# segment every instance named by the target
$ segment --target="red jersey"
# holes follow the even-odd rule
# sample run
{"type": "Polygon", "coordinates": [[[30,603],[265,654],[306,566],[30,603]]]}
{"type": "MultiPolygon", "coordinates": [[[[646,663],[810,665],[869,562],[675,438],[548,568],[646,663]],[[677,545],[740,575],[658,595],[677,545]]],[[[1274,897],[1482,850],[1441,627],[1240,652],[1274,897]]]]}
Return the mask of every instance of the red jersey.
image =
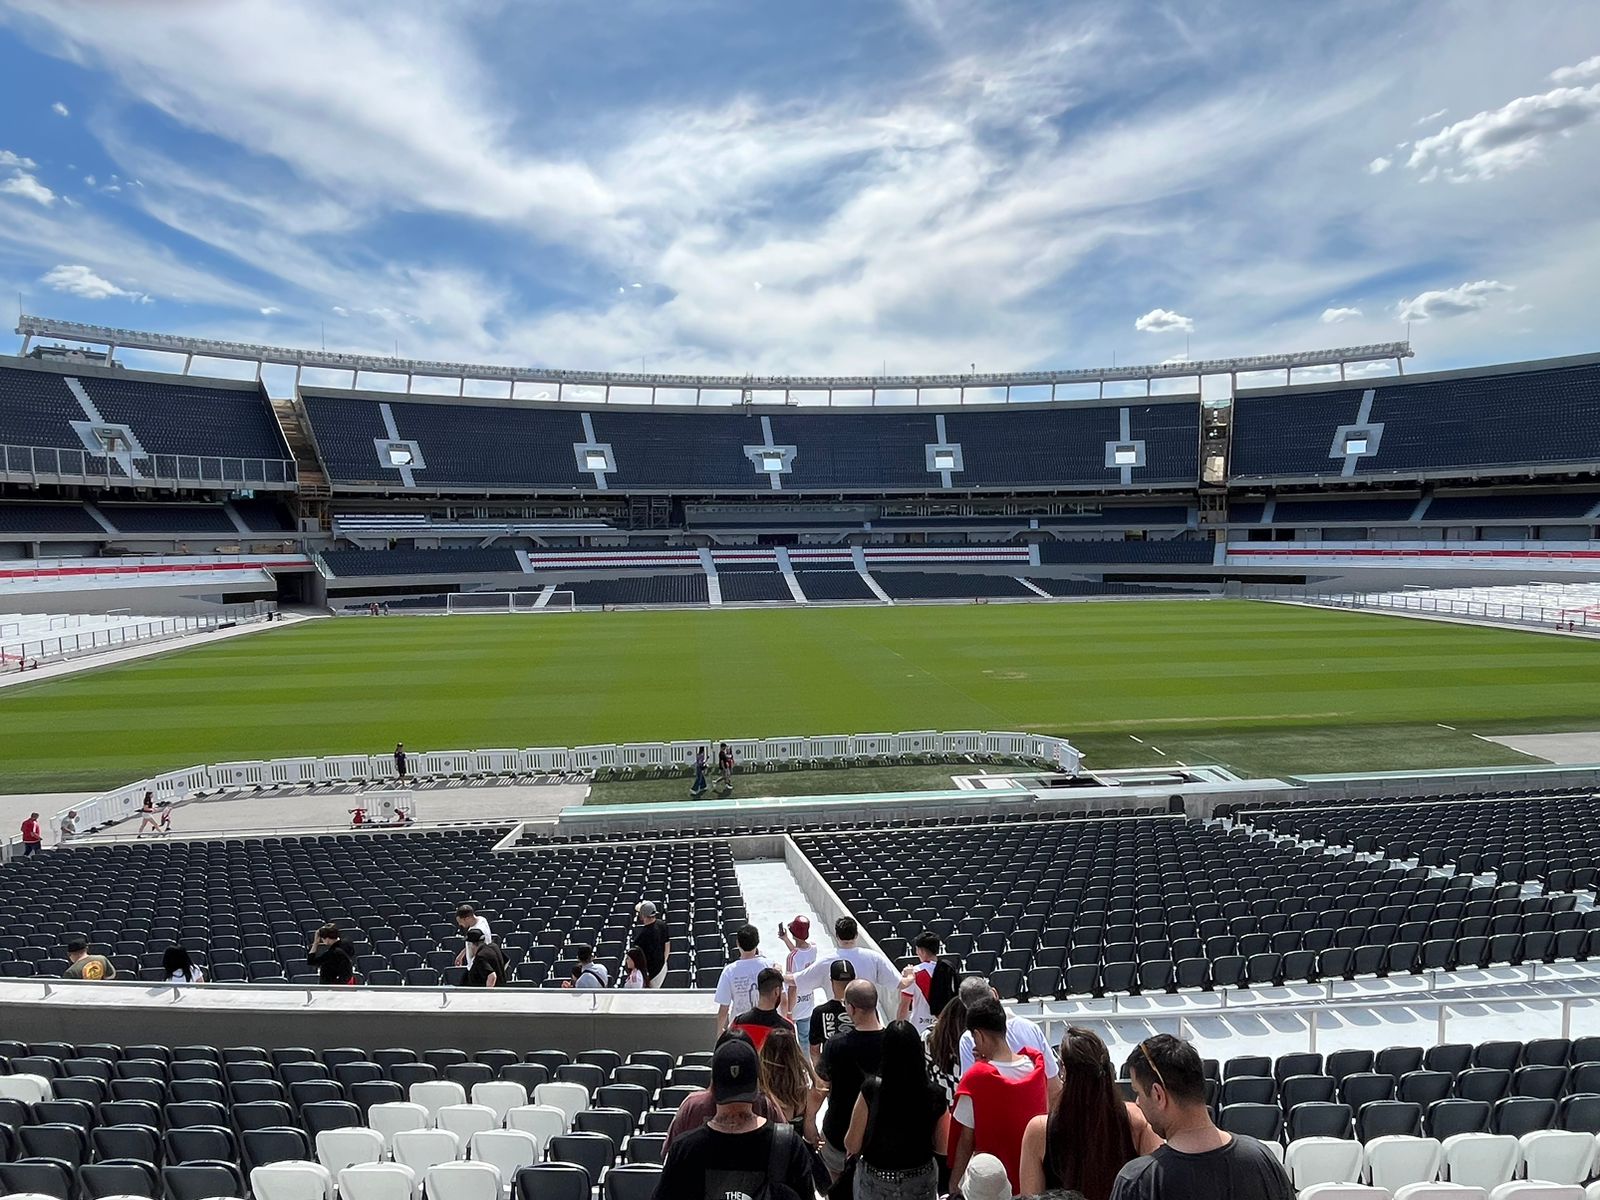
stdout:
{"type": "Polygon", "coordinates": [[[21,838],[24,843],[42,842],[41,824],[35,819],[30,818],[23,821],[21,828],[21,838]]]}
{"type": "Polygon", "coordinates": [[[973,1154],[990,1153],[1004,1163],[1013,1191],[1018,1189],[1021,1141],[1030,1119],[1048,1112],[1048,1094],[1042,1054],[1034,1047],[1023,1047],[1016,1053],[1029,1060],[1030,1068],[1018,1078],[1003,1072],[990,1062],[979,1061],[963,1075],[956,1092],[957,1119],[961,1121],[963,1111],[969,1108],[974,1136],[973,1154]]]}

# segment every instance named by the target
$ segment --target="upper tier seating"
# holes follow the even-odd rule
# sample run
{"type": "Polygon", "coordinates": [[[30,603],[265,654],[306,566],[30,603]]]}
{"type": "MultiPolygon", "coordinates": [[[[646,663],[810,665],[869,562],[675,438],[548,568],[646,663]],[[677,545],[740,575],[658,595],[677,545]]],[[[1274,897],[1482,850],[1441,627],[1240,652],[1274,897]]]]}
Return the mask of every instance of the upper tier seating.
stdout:
{"type": "Polygon", "coordinates": [[[474,902],[506,949],[514,983],[558,983],[572,975],[565,947],[587,942],[614,973],[623,956],[635,905],[643,896],[656,898],[676,936],[668,986],[691,986],[694,966],[726,961],[726,934],[744,922],[745,910],[726,843],[661,843],[494,856],[489,851],[508,830],[306,836],[264,841],[132,843],[65,849],[0,865],[0,975],[59,975],[66,965],[55,960],[68,933],[86,934],[122,972],[157,980],[163,951],[177,941],[189,947],[218,981],[316,979],[305,960],[310,934],[331,919],[358,945],[357,972],[371,983],[440,984],[460,976],[452,961],[464,942],[452,916],[457,902],[474,902]]]}
{"type": "Polygon", "coordinates": [[[1434,496],[1423,515],[1423,522],[1429,524],[1458,521],[1471,522],[1511,522],[1535,520],[1564,521],[1580,521],[1600,503],[1600,496],[1590,492],[1571,492],[1539,495],[1504,495],[1434,496]]]}
{"type": "Polygon", "coordinates": [[[1234,400],[1231,469],[1234,478],[1339,477],[1344,470],[1345,455],[1330,456],[1340,427],[1357,425],[1364,391],[1374,394],[1368,424],[1383,426],[1374,453],[1358,457],[1354,476],[1446,474],[1452,471],[1593,462],[1600,458],[1600,364],[1521,370],[1473,377],[1386,379],[1322,389],[1303,388],[1241,395],[1234,400]]]}
{"type": "Polygon", "coordinates": [[[1426,951],[1445,956],[1436,966],[1472,966],[1550,956],[1558,925],[1575,927],[1580,950],[1588,938],[1573,894],[1520,898],[1516,885],[1476,886],[1468,875],[1446,879],[1381,863],[1363,862],[1183,821],[1128,819],[963,829],[958,832],[892,831],[854,836],[804,835],[800,847],[888,954],[908,953],[907,942],[926,927],[946,938],[948,953],[964,955],[968,969],[990,973],[1005,998],[1169,991],[1179,987],[1232,987],[1413,971],[1426,951]],[[939,875],[909,882],[896,863],[937,860],[939,875]]]}
{"type": "Polygon", "coordinates": [[[1014,578],[1009,576],[953,572],[926,572],[891,570],[879,570],[874,573],[874,578],[885,592],[894,599],[989,598],[1036,598],[1034,594],[1014,578]]]}
{"type": "Polygon", "coordinates": [[[335,576],[346,577],[389,575],[436,575],[453,576],[521,572],[521,565],[514,550],[494,548],[450,549],[433,550],[398,548],[389,550],[327,550],[322,553],[323,561],[335,576]]]}
{"type": "Polygon", "coordinates": [[[233,506],[247,526],[253,531],[262,533],[293,532],[295,528],[294,523],[280,506],[271,500],[254,498],[233,500],[233,506]]]}
{"type": "MultiPolygon", "coordinates": [[[[784,491],[932,491],[942,489],[941,474],[929,467],[928,446],[941,443],[933,410],[723,411],[610,409],[586,409],[595,443],[610,446],[614,467],[605,477],[608,491],[772,492],[770,478],[753,463],[745,448],[770,444],[796,448],[781,482],[784,491]]],[[[574,446],[590,443],[579,408],[399,397],[372,399],[307,390],[303,396],[321,455],[335,484],[402,487],[400,470],[380,463],[375,442],[389,439],[380,404],[388,406],[399,439],[417,442],[424,465],[410,468],[419,489],[598,491],[593,472],[582,468],[574,446]]],[[[961,445],[962,469],[951,473],[954,488],[1117,486],[1125,468],[1134,484],[1191,483],[1198,470],[1198,406],[1194,401],[1137,402],[945,412],[945,442],[961,445]],[[1146,466],[1107,467],[1107,444],[1120,441],[1122,410],[1127,409],[1131,441],[1143,443],[1146,466]]]]}
{"type": "Polygon", "coordinates": [[[1373,804],[1359,807],[1320,807],[1306,811],[1252,811],[1247,819],[1259,827],[1402,860],[1417,858],[1425,865],[1453,864],[1466,872],[1494,872],[1508,883],[1541,878],[1551,890],[1595,889],[1600,855],[1600,796],[1547,798],[1476,803],[1373,804]]]}
{"type": "MultiPolygon", "coordinates": [[[[146,454],[154,456],[216,456],[283,461],[291,456],[267,397],[257,384],[231,386],[218,381],[194,382],[178,378],[156,379],[90,370],[72,371],[4,364],[0,369],[0,445],[84,450],[84,443],[69,422],[90,419],[66,381],[77,380],[104,423],[128,425],[146,454]]],[[[158,473],[166,477],[179,476],[177,465],[162,465],[158,473]]]]}
{"type": "Polygon", "coordinates": [[[86,534],[95,537],[104,537],[107,533],[80,504],[65,504],[0,503],[0,533],[86,534]]]}
{"type": "Polygon", "coordinates": [[[1327,497],[1304,499],[1278,499],[1272,523],[1280,525],[1316,525],[1332,523],[1401,523],[1409,521],[1419,502],[1417,498],[1395,497],[1327,497]]]}
{"type": "Polygon", "coordinates": [[[1102,540],[1046,541],[1040,544],[1040,561],[1044,564],[1191,564],[1208,565],[1213,562],[1215,546],[1211,541],[1197,538],[1182,538],[1163,540],[1102,540]]]}

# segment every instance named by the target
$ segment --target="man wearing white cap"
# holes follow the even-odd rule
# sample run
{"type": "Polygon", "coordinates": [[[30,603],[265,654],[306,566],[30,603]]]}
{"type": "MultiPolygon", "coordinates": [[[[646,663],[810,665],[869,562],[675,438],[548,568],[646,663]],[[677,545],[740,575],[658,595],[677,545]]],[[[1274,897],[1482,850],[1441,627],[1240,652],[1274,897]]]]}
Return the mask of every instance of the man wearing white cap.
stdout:
{"type": "Polygon", "coordinates": [[[667,965],[670,952],[670,939],[667,925],[658,919],[656,905],[647,899],[636,905],[636,914],[639,919],[639,924],[634,933],[633,943],[643,951],[645,956],[645,973],[649,988],[661,988],[667,972],[667,965]]]}

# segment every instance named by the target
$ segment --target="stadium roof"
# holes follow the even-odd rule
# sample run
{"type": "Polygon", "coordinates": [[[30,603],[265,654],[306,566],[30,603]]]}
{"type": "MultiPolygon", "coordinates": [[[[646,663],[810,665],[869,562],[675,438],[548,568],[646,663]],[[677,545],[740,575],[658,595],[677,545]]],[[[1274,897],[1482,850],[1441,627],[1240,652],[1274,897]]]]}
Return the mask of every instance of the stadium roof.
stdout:
{"type": "Polygon", "coordinates": [[[502,382],[515,386],[519,382],[646,389],[769,391],[867,391],[1028,387],[1193,378],[1392,360],[1399,362],[1414,355],[1409,343],[1404,341],[1246,357],[1081,369],[898,375],[785,376],[781,375],[712,375],[620,372],[454,363],[312,349],[300,349],[199,338],[78,323],[22,314],[15,332],[24,337],[24,354],[33,337],[49,337],[103,346],[186,355],[185,373],[195,357],[352,372],[352,387],[362,372],[402,376],[502,382]]]}

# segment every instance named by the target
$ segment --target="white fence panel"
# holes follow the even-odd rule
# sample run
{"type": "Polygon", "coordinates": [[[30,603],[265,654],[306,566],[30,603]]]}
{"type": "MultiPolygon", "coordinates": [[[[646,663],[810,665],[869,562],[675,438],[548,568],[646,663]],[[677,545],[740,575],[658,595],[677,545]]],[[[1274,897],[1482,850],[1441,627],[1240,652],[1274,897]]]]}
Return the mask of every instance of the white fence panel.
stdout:
{"type": "Polygon", "coordinates": [[[240,762],[217,764],[210,769],[214,786],[221,787],[253,787],[262,785],[267,782],[268,768],[266,763],[261,761],[240,762]]]}

